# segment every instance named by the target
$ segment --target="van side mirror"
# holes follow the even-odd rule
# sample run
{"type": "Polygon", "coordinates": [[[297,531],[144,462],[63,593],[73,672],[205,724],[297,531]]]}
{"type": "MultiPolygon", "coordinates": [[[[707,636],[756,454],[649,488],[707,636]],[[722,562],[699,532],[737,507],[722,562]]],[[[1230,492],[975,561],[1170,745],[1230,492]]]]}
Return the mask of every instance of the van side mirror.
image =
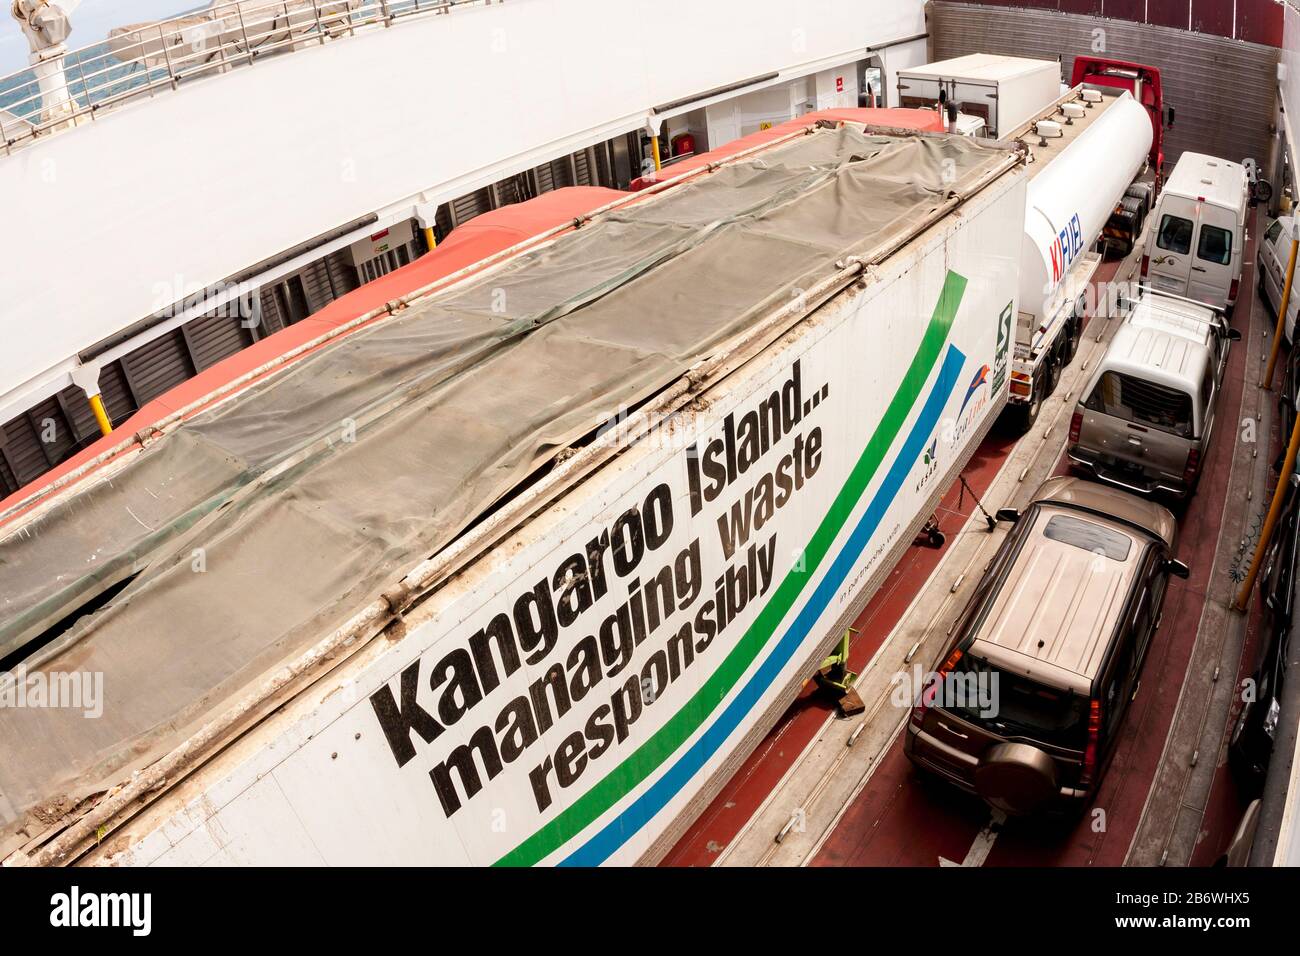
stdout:
{"type": "Polygon", "coordinates": [[[1176,115],[1175,107],[1170,106],[1166,108],[1165,125],[1167,129],[1173,129],[1175,125],[1176,115]]]}
{"type": "Polygon", "coordinates": [[[1003,508],[996,511],[996,518],[998,522],[1005,522],[1013,524],[1017,523],[1020,519],[1021,515],[1017,509],[1007,508],[1003,508]]]}
{"type": "Polygon", "coordinates": [[[1190,574],[1190,569],[1188,565],[1182,561],[1170,559],[1165,561],[1164,568],[1167,573],[1171,575],[1185,580],[1189,578],[1190,574]]]}
{"type": "Polygon", "coordinates": [[[1226,336],[1229,341],[1234,342],[1241,341],[1242,335],[1239,330],[1230,327],[1226,331],[1226,336]]]}

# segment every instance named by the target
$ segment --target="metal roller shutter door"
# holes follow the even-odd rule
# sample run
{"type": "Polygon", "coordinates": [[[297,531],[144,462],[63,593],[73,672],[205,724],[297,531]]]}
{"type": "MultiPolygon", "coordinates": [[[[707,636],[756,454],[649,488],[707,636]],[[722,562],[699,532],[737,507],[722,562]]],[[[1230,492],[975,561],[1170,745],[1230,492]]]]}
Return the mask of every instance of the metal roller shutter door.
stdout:
{"type": "Polygon", "coordinates": [[[4,447],[0,460],[0,492],[10,493],[61,463],[91,440],[99,436],[99,431],[83,395],[77,389],[77,404],[69,404],[67,391],[48,398],[0,427],[0,446],[4,447]],[[76,414],[78,407],[86,413],[82,417],[76,414]]]}
{"type": "Polygon", "coordinates": [[[454,223],[458,225],[492,209],[492,204],[489,189],[485,187],[453,201],[452,206],[454,223]]]}
{"type": "Polygon", "coordinates": [[[200,372],[253,343],[251,331],[243,327],[243,320],[237,316],[209,315],[192,320],[184,325],[184,333],[195,368],[200,372]]]}
{"type": "Polygon", "coordinates": [[[100,433],[97,421],[84,393],[75,386],[70,386],[58,394],[60,405],[69,419],[75,435],[80,444],[86,444],[100,437],[100,433]]]}
{"type": "Polygon", "coordinates": [[[934,61],[979,52],[1062,60],[1064,78],[1068,83],[1076,54],[1093,52],[1094,30],[1104,30],[1107,56],[1147,63],[1162,69],[1166,102],[1177,110],[1176,126],[1167,134],[1166,161],[1171,166],[1186,149],[1239,161],[1249,155],[1266,163],[1271,148],[1270,125],[1274,122],[1278,51],[1272,47],[1152,25],[1044,10],[983,5],[935,0],[929,6],[934,61]]]}
{"type": "Polygon", "coordinates": [[[42,450],[42,446],[36,431],[25,414],[6,423],[3,430],[3,442],[7,464],[20,486],[38,477],[50,468],[50,464],[42,450]]]}
{"type": "Polygon", "coordinates": [[[259,295],[262,314],[262,331],[264,335],[269,335],[280,330],[285,327],[285,323],[280,313],[273,286],[266,286],[261,289],[259,295]]]}
{"type": "Polygon", "coordinates": [[[134,400],[139,407],[171,388],[185,381],[194,374],[182,334],[178,329],[163,335],[123,357],[121,363],[134,400]]]}
{"type": "Polygon", "coordinates": [[[360,284],[355,270],[352,266],[346,250],[338,250],[326,257],[325,264],[335,298],[340,297],[358,288],[360,284]]]}
{"type": "Polygon", "coordinates": [[[22,486],[16,477],[8,462],[6,447],[4,443],[3,435],[0,435],[0,493],[6,496],[15,492],[22,486]]]}
{"type": "Polygon", "coordinates": [[[576,185],[589,186],[594,184],[592,172],[588,159],[588,154],[584,149],[573,154],[574,166],[576,173],[576,185]]]}
{"type": "Polygon", "coordinates": [[[42,453],[48,467],[52,467],[61,462],[78,447],[79,441],[73,425],[63,411],[56,396],[52,396],[27,411],[26,416],[32,427],[34,435],[40,440],[42,453]]]}
{"type": "Polygon", "coordinates": [[[111,421],[115,425],[126,419],[139,407],[133,399],[120,361],[111,363],[101,370],[99,384],[104,405],[111,421]]]}
{"type": "Polygon", "coordinates": [[[334,296],[330,282],[328,269],[323,259],[312,263],[299,272],[307,297],[309,315],[315,313],[333,301],[334,296]]]}
{"type": "Polygon", "coordinates": [[[502,180],[495,184],[498,203],[503,206],[525,201],[528,197],[526,189],[521,181],[523,177],[513,176],[502,180]]]}

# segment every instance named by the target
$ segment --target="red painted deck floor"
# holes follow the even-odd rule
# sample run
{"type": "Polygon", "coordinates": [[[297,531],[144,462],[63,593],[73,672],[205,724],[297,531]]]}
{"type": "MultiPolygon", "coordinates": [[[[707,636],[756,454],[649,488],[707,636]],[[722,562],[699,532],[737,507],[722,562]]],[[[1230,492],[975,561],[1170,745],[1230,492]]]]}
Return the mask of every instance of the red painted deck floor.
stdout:
{"type": "MultiPolygon", "coordinates": [[[[1105,832],[1094,832],[1090,815],[1075,825],[1051,821],[1014,821],[1001,831],[984,865],[1120,865],[1128,851],[1162,752],[1189,661],[1211,574],[1231,465],[1233,442],[1217,441],[1199,491],[1182,516],[1179,555],[1193,567],[1190,581],[1173,580],[1165,604],[1165,618],[1143,675],[1150,692],[1141,694],[1124,726],[1119,747],[1095,805],[1108,808],[1105,832]]],[[[981,801],[914,774],[903,753],[901,737],[896,739],[862,792],[853,801],[815,859],[813,865],[938,865],[940,858],[961,862],[990,815],[981,801]]],[[[810,685],[663,862],[663,866],[709,866],[743,827],[823,725],[832,708],[810,685]]],[[[874,654],[937,565],[942,552],[919,545],[906,554],[855,624],[860,633],[852,648],[853,667],[860,669],[874,654]]],[[[1206,817],[1207,831],[1194,862],[1211,862],[1240,815],[1241,804],[1229,775],[1219,768],[1206,817]]],[[[1015,442],[996,430],[977,450],[964,475],[977,494],[985,493],[1015,442]]],[[[1224,397],[1225,421],[1239,418],[1247,348],[1233,349],[1224,397]]],[[[973,510],[973,501],[957,484],[943,497],[940,523],[950,529],[958,527],[973,510]]],[[[1234,322],[1246,336],[1256,299],[1250,295],[1247,309],[1239,309],[1234,322]]],[[[1097,281],[1112,279],[1116,265],[1107,263],[1097,281]]],[[[1253,289],[1253,270],[1243,277],[1243,288],[1253,289]]],[[[1253,246],[1247,249],[1247,264],[1254,263],[1253,246]]]]}
{"type": "MultiPolygon", "coordinates": [[[[803,750],[811,742],[835,708],[810,681],[798,699],[661,864],[668,866],[707,866],[738,833],[803,750]]],[[[874,655],[940,561],[943,551],[920,543],[906,553],[853,625],[859,632],[851,646],[851,668],[861,670],[874,655]]],[[[984,494],[1016,439],[1001,435],[996,429],[980,447],[963,473],[976,495],[984,494]]],[[[941,527],[952,534],[975,509],[973,495],[964,493],[959,481],[942,498],[938,512],[941,527]]]]}

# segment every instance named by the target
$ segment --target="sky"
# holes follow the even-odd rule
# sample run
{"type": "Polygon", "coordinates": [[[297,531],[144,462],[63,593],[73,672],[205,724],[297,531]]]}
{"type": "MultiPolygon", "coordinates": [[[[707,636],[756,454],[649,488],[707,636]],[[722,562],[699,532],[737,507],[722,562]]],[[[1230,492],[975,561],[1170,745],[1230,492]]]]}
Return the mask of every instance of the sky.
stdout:
{"type": "MultiPolygon", "coordinates": [[[[161,19],[210,5],[209,0],[84,0],[72,15],[73,28],[67,44],[72,48],[82,47],[104,39],[112,27],[161,19]]],[[[10,16],[8,0],[0,4],[0,77],[28,66],[29,46],[18,25],[10,16]]]]}

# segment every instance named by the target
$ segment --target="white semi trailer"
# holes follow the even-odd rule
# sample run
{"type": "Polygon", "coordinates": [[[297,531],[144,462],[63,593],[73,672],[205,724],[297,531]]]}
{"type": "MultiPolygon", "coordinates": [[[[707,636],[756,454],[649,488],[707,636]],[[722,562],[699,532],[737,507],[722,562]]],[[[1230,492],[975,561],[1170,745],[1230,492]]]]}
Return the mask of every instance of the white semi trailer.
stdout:
{"type": "Polygon", "coordinates": [[[1061,93],[1061,70],[1059,62],[994,54],[977,53],[901,71],[896,79],[899,102],[902,107],[932,107],[937,103],[955,103],[961,113],[985,121],[980,134],[994,139],[1003,138],[1058,99],[1061,93]]]}
{"type": "MultiPolygon", "coordinates": [[[[103,720],[40,709],[0,709],[0,748],[23,741],[21,762],[0,754],[0,855],[11,863],[228,864],[587,864],[653,861],[662,856],[766,733],[927,520],[1007,402],[1027,183],[1023,150],[951,136],[886,136],[846,125],[816,129],[694,174],[691,182],[623,206],[456,286],[393,304],[393,315],[281,376],[298,389],[338,380],[348,395],[371,394],[332,366],[353,356],[373,370],[386,327],[410,366],[473,321],[494,330],[491,303],[515,303],[481,364],[456,360],[454,377],[431,391],[397,382],[354,414],[351,439],[333,434],[236,486],[226,507],[207,482],[203,514],[184,510],[176,544],[158,545],[167,525],[151,512],[149,549],[122,595],[41,650],[31,666],[104,668],[103,720]],[[504,469],[457,472],[462,458],[487,456],[508,433],[545,451],[528,479],[485,496],[491,512],[378,580],[363,574],[366,536],[382,530],[385,557],[402,542],[391,522],[434,523],[457,493],[504,469]],[[615,396],[641,372],[667,369],[612,428],[589,431],[609,414],[580,416],[597,380],[615,396]],[[408,389],[420,396],[409,419],[400,410],[408,389]],[[547,423],[561,409],[562,433],[547,423]]],[[[71,485],[38,509],[39,528],[22,519],[5,528],[3,575],[17,576],[33,539],[57,557],[49,537],[99,520],[93,493],[114,498],[113,523],[142,466],[159,457],[196,427],[207,444],[242,440],[241,415],[254,425],[247,450],[278,450],[273,377],[178,427],[87,491],[71,485]]],[[[174,469],[161,508],[185,494],[183,469],[174,469]]]]}
{"type": "Polygon", "coordinates": [[[1075,88],[1011,135],[1026,142],[1030,150],[1030,172],[1020,271],[1020,290],[1009,411],[1023,431],[1036,420],[1044,400],[1055,391],[1061,371],[1075,355],[1088,305],[1098,298],[1088,294],[1103,257],[1093,249],[1122,202],[1146,206],[1129,195],[1147,169],[1153,131],[1146,111],[1128,92],[1075,88]]]}

